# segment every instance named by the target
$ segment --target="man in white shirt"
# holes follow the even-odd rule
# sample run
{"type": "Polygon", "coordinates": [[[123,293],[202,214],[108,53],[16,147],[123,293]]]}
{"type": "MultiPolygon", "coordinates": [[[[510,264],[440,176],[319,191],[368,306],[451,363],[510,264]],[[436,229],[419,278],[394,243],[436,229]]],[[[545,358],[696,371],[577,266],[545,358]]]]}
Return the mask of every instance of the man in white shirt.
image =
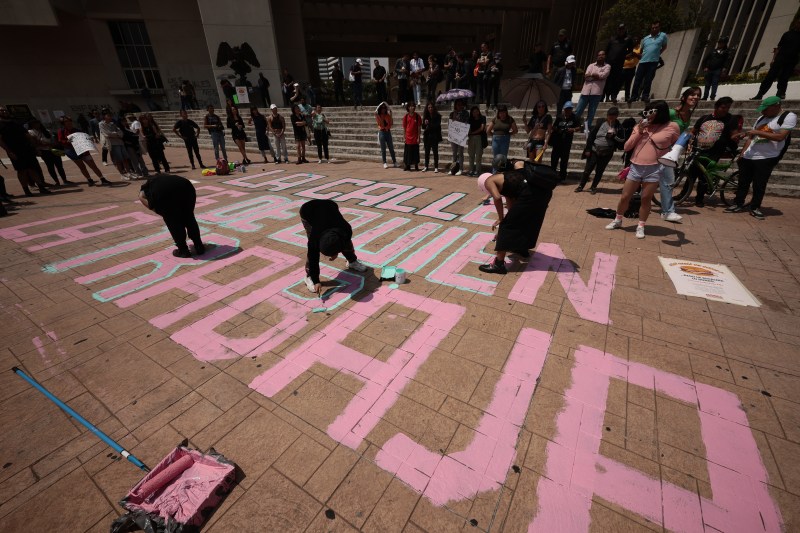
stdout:
{"type": "Polygon", "coordinates": [[[733,205],[724,211],[731,213],[743,212],[745,200],[752,182],[753,191],[750,207],[750,215],[762,221],[765,217],[760,209],[770,175],[782,157],[791,131],[797,124],[797,117],[795,113],[782,111],[780,98],[773,96],[762,100],[757,110],[762,114],[751,129],[741,135],[747,138],[742,155],[739,160],[740,166],[738,189],[733,205]]]}
{"type": "Polygon", "coordinates": [[[414,52],[410,64],[410,73],[414,84],[413,91],[415,102],[417,106],[421,106],[422,83],[423,85],[422,75],[425,69],[424,61],[418,54],[417,52],[414,52]]]}

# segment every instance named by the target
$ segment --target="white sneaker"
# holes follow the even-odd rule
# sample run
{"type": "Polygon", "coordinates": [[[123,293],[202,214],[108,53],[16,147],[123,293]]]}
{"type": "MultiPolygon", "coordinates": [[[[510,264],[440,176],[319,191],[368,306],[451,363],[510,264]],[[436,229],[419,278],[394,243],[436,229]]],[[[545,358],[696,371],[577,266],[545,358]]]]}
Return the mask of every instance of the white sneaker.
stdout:
{"type": "Polygon", "coordinates": [[[347,262],[347,268],[359,272],[363,272],[367,271],[367,266],[361,263],[361,262],[357,260],[353,262],[347,262]]]}
{"type": "Polygon", "coordinates": [[[622,220],[620,219],[615,219],[607,225],[606,224],[605,229],[611,230],[616,229],[622,227],[622,220]]]}
{"type": "Polygon", "coordinates": [[[426,172],[428,171],[428,167],[426,166],[427,167],[423,167],[422,172],[426,172]]]}
{"type": "Polygon", "coordinates": [[[304,280],[306,286],[309,292],[316,293],[315,287],[314,283],[310,277],[306,277],[304,280]]]}
{"type": "Polygon", "coordinates": [[[669,212],[671,213],[663,213],[661,214],[661,218],[666,221],[673,222],[677,222],[681,221],[683,217],[674,212],[669,212]]]}
{"type": "Polygon", "coordinates": [[[645,238],[645,227],[641,225],[638,225],[636,229],[636,238],[641,239],[645,238]]]}
{"type": "Polygon", "coordinates": [[[459,176],[461,176],[463,174],[461,170],[460,170],[454,175],[459,176]]]}
{"type": "Polygon", "coordinates": [[[383,166],[384,169],[388,169],[388,164],[386,163],[384,163],[383,166]]]}
{"type": "Polygon", "coordinates": [[[435,168],[434,171],[434,173],[439,173],[439,169],[437,168],[435,168]]]}

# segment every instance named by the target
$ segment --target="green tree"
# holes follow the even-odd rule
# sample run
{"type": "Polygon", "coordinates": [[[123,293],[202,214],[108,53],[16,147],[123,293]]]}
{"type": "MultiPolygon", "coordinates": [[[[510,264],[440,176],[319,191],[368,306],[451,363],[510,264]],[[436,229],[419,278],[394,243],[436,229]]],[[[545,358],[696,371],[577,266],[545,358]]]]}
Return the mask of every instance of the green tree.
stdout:
{"type": "Polygon", "coordinates": [[[661,29],[666,33],[676,32],[698,26],[703,19],[702,7],[702,0],[690,0],[686,2],[676,2],[668,0],[619,0],[616,4],[605,12],[601,18],[601,24],[598,34],[598,46],[604,45],[611,37],[615,35],[617,26],[621,23],[625,23],[629,35],[642,37],[648,34],[651,22],[658,19],[661,24],[661,29]]]}

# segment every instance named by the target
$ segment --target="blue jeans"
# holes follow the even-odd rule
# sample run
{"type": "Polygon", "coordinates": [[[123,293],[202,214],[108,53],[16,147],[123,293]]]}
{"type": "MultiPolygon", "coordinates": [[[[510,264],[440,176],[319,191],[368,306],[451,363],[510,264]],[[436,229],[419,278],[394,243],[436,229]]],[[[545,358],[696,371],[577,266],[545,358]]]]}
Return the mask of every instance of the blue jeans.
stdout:
{"type": "Polygon", "coordinates": [[[672,187],[675,181],[675,168],[661,165],[662,169],[661,177],[659,181],[661,209],[661,213],[665,214],[675,212],[675,208],[673,198],[673,191],[672,187]]]}
{"type": "Polygon", "coordinates": [[[378,131],[378,140],[380,145],[381,151],[382,160],[385,165],[387,161],[386,158],[386,154],[387,144],[392,160],[393,164],[396,164],[396,159],[394,150],[393,145],[392,136],[390,131],[378,131]]]}
{"type": "Polygon", "coordinates": [[[225,147],[225,135],[224,131],[211,131],[210,134],[211,137],[216,161],[219,157],[220,148],[224,158],[227,162],[228,159],[225,147]]]}
{"type": "Polygon", "coordinates": [[[635,101],[640,99],[645,100],[650,100],[650,95],[651,85],[656,73],[658,62],[649,62],[645,63],[639,63],[638,67],[636,70],[632,92],[630,100],[635,101]]]}
{"type": "Polygon", "coordinates": [[[510,143],[510,135],[493,135],[492,140],[492,146],[493,158],[492,171],[494,174],[497,170],[494,161],[496,161],[497,156],[500,155],[507,157],[509,149],[510,143]]]}
{"type": "Polygon", "coordinates": [[[588,128],[591,129],[593,125],[593,120],[598,106],[603,97],[602,95],[581,95],[575,110],[575,115],[581,119],[583,112],[588,104],[588,112],[587,116],[588,128]]]}

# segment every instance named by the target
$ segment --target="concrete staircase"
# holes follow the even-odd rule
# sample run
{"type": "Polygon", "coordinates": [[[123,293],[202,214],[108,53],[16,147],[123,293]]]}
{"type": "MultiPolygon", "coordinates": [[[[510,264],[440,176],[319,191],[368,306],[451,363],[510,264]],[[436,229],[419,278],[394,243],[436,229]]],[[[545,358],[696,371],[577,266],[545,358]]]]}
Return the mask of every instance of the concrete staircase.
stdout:
{"type": "MultiPolygon", "coordinates": [[[[331,159],[381,162],[380,151],[372,106],[357,111],[349,107],[326,107],[324,111],[330,122],[331,139],[329,145],[331,159]]],[[[768,187],[768,194],[800,197],[800,132],[779,165],[773,172],[768,187]]],[[[580,159],[585,142],[584,134],[576,134],[573,142],[568,170],[572,178],[579,178],[584,168],[584,161],[580,159]]],[[[183,146],[182,140],[173,134],[172,128],[178,117],[178,112],[159,112],[153,114],[169,140],[169,145],[175,147],[183,146]]],[[[512,140],[509,157],[525,158],[524,147],[526,137],[522,124],[523,109],[512,109],[511,113],[521,130],[512,140]]],[[[758,118],[757,101],[734,102],[730,113],[743,115],[746,128],[758,118]]],[[[439,146],[439,167],[443,170],[452,162],[450,146],[447,140],[447,116],[449,109],[439,109],[443,116],[443,136],[445,140],[439,146]]],[[[398,161],[402,161],[403,143],[402,129],[399,124],[405,111],[400,106],[393,106],[395,125],[393,129],[394,146],[398,161]]],[[[615,181],[622,166],[621,157],[615,155],[604,174],[604,181],[615,181]]],[[[619,106],[621,111],[620,120],[632,116],[637,116],[643,108],[641,103],[629,106],[623,103],[619,106]]],[[[711,102],[701,101],[693,115],[695,119],[714,110],[711,102]]],[[[247,127],[250,141],[247,145],[247,151],[256,155],[253,160],[259,159],[253,128],[247,127]]],[[[236,160],[240,155],[229,135],[226,140],[226,148],[231,159],[236,160]]],[[[212,144],[209,136],[203,131],[198,142],[202,150],[212,150],[212,144]]],[[[488,170],[492,160],[491,141],[484,151],[483,158],[484,170],[488,170]]],[[[292,135],[289,131],[287,140],[290,162],[296,158],[292,135]]],[[[191,111],[189,117],[202,126],[205,111],[191,111]]],[[[800,111],[800,101],[785,101],[784,109],[800,111]]],[[[313,162],[317,159],[316,147],[307,146],[307,159],[313,162]]],[[[602,103],[595,116],[603,117],[611,104],[602,103]]],[[[285,119],[290,114],[288,109],[284,108],[280,110],[285,119]]],[[[550,152],[544,154],[544,162],[549,163],[550,152]]],[[[490,110],[488,117],[494,117],[494,110],[490,110]]],[[[424,148],[420,146],[421,153],[424,161],[424,148]]],[[[671,107],[678,102],[670,102],[671,107]]],[[[485,106],[480,107],[485,114],[485,106]]]]}

